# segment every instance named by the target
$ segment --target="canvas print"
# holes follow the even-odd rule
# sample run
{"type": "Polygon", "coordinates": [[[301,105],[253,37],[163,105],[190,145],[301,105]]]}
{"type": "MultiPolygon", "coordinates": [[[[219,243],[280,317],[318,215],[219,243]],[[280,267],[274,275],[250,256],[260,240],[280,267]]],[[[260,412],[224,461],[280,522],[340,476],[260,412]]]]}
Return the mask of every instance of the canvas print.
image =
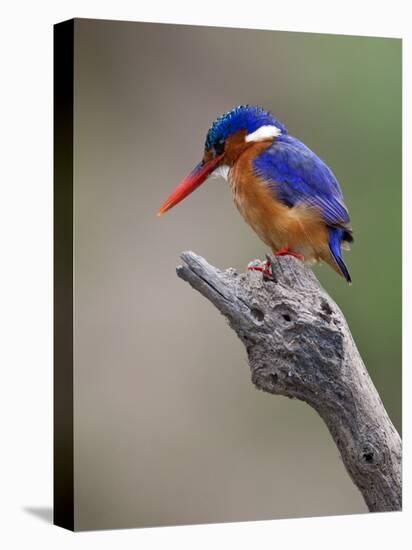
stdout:
{"type": "Polygon", "coordinates": [[[394,511],[402,509],[401,394],[401,133],[401,41],[395,39],[132,22],[74,19],[54,26],[55,267],[55,342],[54,523],[72,531],[276,519],[394,511]]]}

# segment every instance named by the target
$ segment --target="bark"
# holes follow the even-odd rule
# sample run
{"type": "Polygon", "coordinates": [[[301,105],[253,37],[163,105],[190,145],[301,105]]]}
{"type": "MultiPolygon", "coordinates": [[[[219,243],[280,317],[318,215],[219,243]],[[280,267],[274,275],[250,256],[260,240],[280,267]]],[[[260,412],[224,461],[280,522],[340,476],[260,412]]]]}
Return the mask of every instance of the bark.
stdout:
{"type": "Polygon", "coordinates": [[[222,271],[209,264],[202,258],[192,252],[184,252],[181,257],[186,264],[177,268],[177,274],[218,308],[246,347],[253,382],[257,388],[270,393],[300,399],[314,408],[325,422],[339,450],[348,473],[361,492],[370,511],[390,511],[401,510],[401,440],[389,417],[360,356],[342,312],[322,287],[313,272],[299,260],[289,256],[268,258],[272,266],[273,280],[266,280],[260,272],[255,271],[239,274],[232,268],[222,271]]]}

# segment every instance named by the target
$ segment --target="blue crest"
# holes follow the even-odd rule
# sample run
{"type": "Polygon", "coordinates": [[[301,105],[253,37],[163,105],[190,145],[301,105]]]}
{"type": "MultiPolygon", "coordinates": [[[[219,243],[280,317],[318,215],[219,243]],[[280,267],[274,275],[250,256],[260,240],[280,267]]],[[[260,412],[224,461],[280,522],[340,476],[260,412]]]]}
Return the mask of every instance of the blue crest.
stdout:
{"type": "Polygon", "coordinates": [[[225,141],[229,136],[238,131],[244,129],[249,133],[256,131],[260,127],[264,125],[273,125],[280,129],[282,133],[287,133],[287,128],[269,112],[257,106],[240,105],[216,119],[209,130],[206,138],[205,147],[208,150],[217,143],[225,141]]]}

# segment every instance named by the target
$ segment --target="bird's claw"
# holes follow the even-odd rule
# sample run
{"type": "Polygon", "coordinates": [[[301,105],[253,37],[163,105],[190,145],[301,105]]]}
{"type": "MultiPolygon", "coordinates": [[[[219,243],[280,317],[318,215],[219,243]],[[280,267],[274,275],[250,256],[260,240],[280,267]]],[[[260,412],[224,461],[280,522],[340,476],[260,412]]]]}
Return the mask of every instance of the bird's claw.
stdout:
{"type": "Polygon", "coordinates": [[[263,276],[264,280],[269,280],[273,281],[274,280],[274,276],[273,275],[270,261],[268,260],[262,265],[261,261],[255,260],[248,264],[248,270],[252,270],[261,272],[263,276]]]}

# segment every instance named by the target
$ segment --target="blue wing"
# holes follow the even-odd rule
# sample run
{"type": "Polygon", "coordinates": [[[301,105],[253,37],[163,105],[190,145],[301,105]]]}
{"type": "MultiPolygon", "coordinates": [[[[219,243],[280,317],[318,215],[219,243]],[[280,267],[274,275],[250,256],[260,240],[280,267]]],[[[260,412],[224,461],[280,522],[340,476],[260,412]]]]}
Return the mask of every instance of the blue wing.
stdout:
{"type": "Polygon", "coordinates": [[[288,135],[281,135],[272,146],[255,159],[254,164],[255,171],[267,184],[271,188],[278,199],[290,207],[303,204],[317,208],[320,212],[326,224],[332,227],[341,227],[347,230],[347,240],[352,240],[349,215],[343,200],[342,192],[338,182],[331,170],[321,159],[300,141],[288,135]]]}

